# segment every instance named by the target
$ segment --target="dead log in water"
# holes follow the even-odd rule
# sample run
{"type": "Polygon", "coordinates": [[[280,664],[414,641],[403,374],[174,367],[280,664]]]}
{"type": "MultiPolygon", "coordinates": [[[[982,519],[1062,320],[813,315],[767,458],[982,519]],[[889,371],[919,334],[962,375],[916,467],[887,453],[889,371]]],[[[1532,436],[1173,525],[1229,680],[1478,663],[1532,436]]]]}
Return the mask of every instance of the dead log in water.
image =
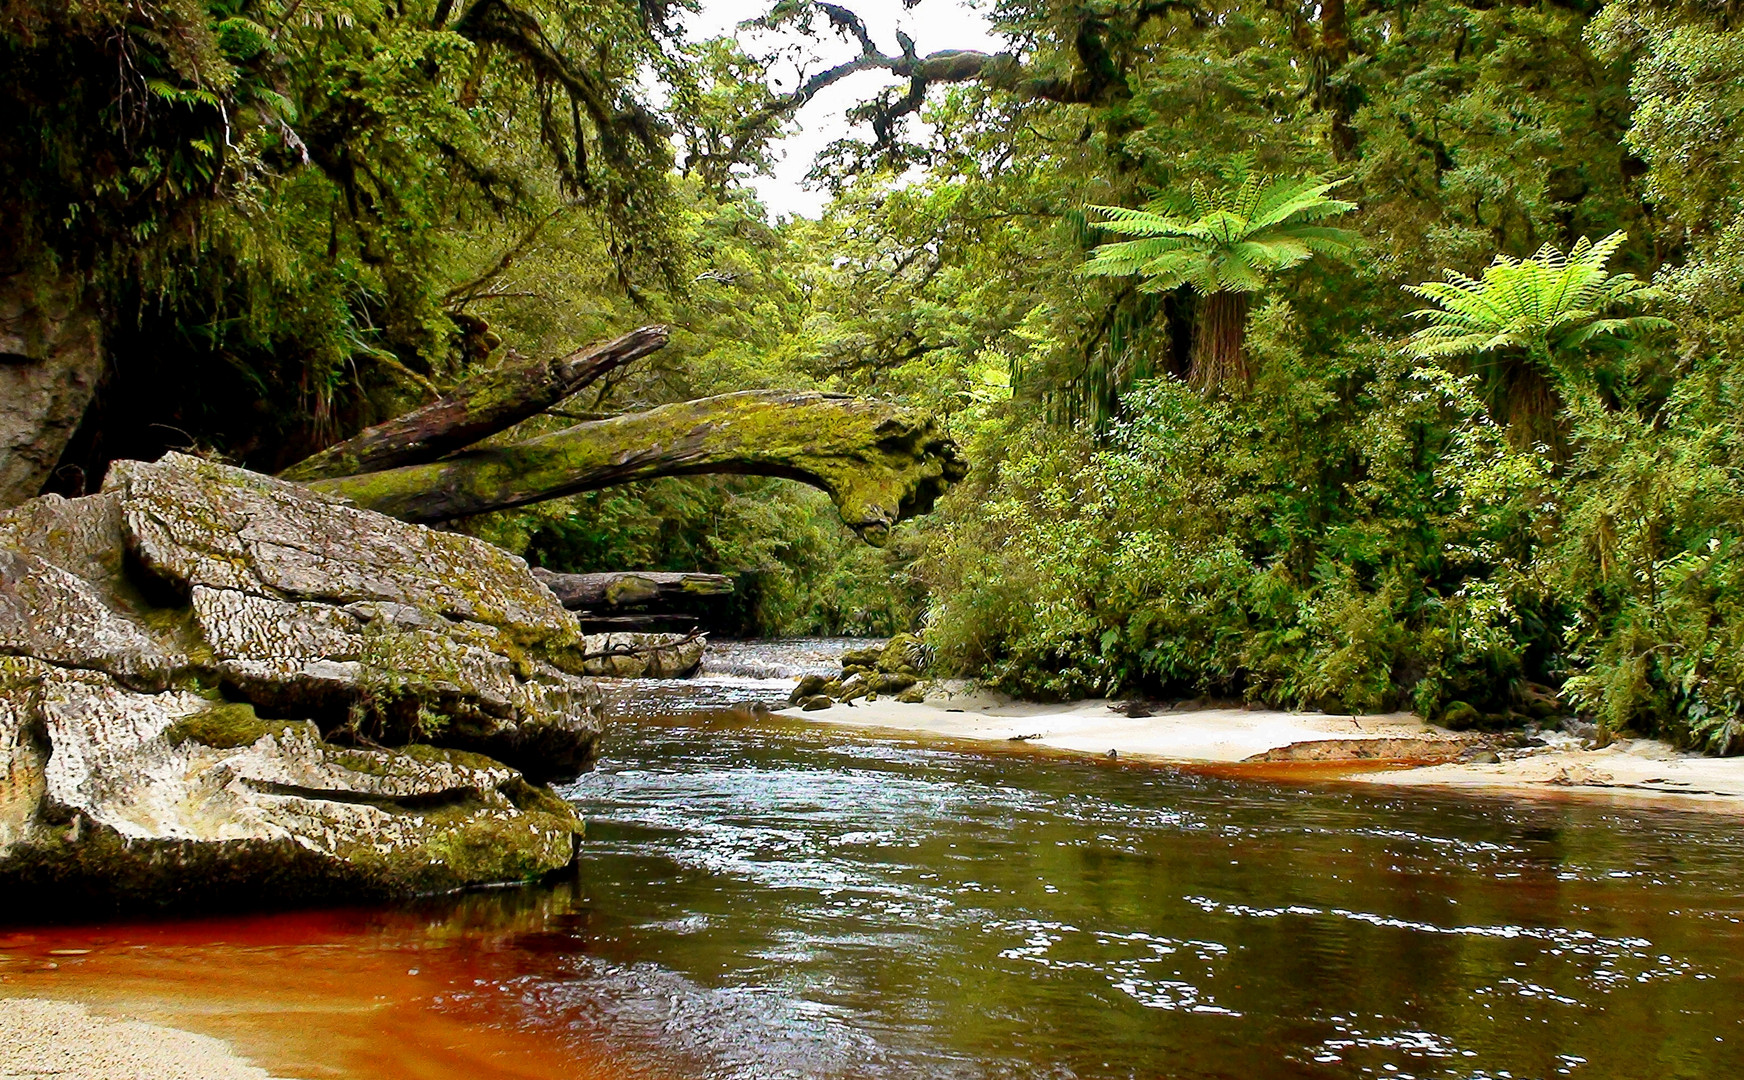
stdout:
{"type": "Polygon", "coordinates": [[[634,611],[648,613],[681,612],[700,598],[730,595],[734,589],[733,579],[725,575],[698,573],[639,571],[580,573],[561,573],[535,568],[533,574],[556,595],[566,608],[596,611],[634,611]]]}

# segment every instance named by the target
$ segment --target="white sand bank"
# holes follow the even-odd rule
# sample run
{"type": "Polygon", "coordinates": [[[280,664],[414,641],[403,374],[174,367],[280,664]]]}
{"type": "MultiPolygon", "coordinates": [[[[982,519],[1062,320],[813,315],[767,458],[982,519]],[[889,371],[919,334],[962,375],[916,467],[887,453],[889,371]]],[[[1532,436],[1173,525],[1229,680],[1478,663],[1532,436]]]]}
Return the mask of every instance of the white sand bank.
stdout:
{"type": "Polygon", "coordinates": [[[1558,749],[1540,751],[1497,763],[1441,765],[1369,775],[1365,781],[1398,786],[1431,786],[1553,795],[1562,793],[1604,797],[1623,802],[1642,800],[1744,814],[1744,759],[1703,757],[1682,752],[1661,741],[1622,740],[1599,750],[1558,749]]]}
{"type": "Polygon", "coordinates": [[[0,998],[0,1077],[28,1080],[203,1080],[272,1080],[268,1073],[236,1056],[225,1043],[213,1038],[155,1024],[93,1015],[85,1006],[70,1002],[23,998],[0,998]]]}
{"type": "Polygon", "coordinates": [[[929,694],[924,704],[904,704],[887,697],[809,712],[783,711],[787,714],[839,725],[922,732],[954,738],[1019,742],[1071,751],[1183,762],[1239,762],[1301,744],[1325,743],[1319,755],[1308,745],[1296,759],[1452,758],[1471,740],[1435,727],[1408,713],[1357,717],[1251,709],[1215,708],[1161,711],[1156,715],[1134,718],[1115,712],[1110,701],[1091,700],[1055,705],[1021,702],[984,692],[956,688],[929,694]],[[1393,753],[1362,753],[1363,749],[1390,749],[1393,753]],[[1422,747],[1411,753],[1400,742],[1422,747]]]}
{"type": "Polygon", "coordinates": [[[1392,786],[1426,786],[1561,797],[1578,796],[1744,814],[1744,758],[1718,759],[1689,754],[1654,740],[1627,740],[1599,750],[1583,750],[1572,738],[1558,737],[1552,746],[1498,751],[1498,763],[1456,761],[1464,750],[1484,750],[1482,736],[1446,731],[1407,713],[1357,717],[1251,709],[1214,708],[1167,710],[1134,719],[1115,711],[1111,702],[1096,700],[1054,705],[1021,702],[956,686],[930,695],[923,704],[906,704],[883,698],[809,712],[785,709],[783,713],[834,725],[1044,747],[1089,754],[1189,764],[1265,763],[1272,776],[1287,763],[1314,763],[1317,777],[1336,777],[1339,762],[1353,766],[1345,779],[1392,786]],[[1376,770],[1379,762],[1398,762],[1397,769],[1376,770]]]}

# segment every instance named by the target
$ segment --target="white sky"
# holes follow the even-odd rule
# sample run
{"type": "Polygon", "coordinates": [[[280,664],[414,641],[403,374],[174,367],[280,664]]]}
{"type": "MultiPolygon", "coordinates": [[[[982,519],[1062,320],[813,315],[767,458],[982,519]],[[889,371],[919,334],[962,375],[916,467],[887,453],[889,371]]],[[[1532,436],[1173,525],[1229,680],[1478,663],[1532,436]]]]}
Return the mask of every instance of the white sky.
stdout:
{"type": "MultiPolygon", "coordinates": [[[[751,178],[752,185],[773,214],[818,216],[828,199],[826,192],[801,186],[818,152],[850,131],[844,111],[885,87],[903,82],[884,72],[860,72],[825,89],[797,115],[798,129],[781,144],[782,157],[773,176],[751,178]]],[[[881,52],[892,56],[900,51],[894,33],[899,27],[913,38],[920,56],[943,49],[971,49],[998,53],[1005,45],[991,33],[986,18],[978,8],[982,0],[922,0],[913,10],[905,10],[900,0],[840,0],[864,20],[881,52]]],[[[702,12],[685,18],[690,37],[697,40],[722,35],[740,35],[751,52],[762,52],[787,41],[803,40],[794,35],[755,31],[747,38],[736,29],[737,23],[764,15],[775,0],[701,0],[702,12]]],[[[852,58],[860,52],[858,43],[831,30],[820,15],[814,26],[821,29],[806,75],[852,58]]],[[[797,86],[798,71],[777,72],[784,90],[797,86]]],[[[868,139],[869,129],[858,134],[868,139]]]]}

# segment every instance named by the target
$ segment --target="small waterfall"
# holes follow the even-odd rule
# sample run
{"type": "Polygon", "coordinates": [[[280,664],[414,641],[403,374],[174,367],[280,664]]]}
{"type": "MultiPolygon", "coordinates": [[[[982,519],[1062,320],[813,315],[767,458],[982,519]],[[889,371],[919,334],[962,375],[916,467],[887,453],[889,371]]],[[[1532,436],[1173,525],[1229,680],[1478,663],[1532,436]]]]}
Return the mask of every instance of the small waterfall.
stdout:
{"type": "Polygon", "coordinates": [[[754,703],[775,707],[784,705],[796,679],[807,674],[836,675],[840,670],[840,657],[845,651],[881,644],[881,639],[841,638],[800,638],[755,640],[709,640],[700,670],[691,678],[671,680],[629,679],[600,681],[608,700],[608,711],[617,716],[670,715],[698,710],[732,708],[754,703]]]}
{"type": "Polygon", "coordinates": [[[837,638],[790,639],[734,641],[710,641],[700,675],[755,680],[792,680],[807,674],[835,675],[839,670],[839,658],[843,652],[876,644],[877,639],[837,638]]]}

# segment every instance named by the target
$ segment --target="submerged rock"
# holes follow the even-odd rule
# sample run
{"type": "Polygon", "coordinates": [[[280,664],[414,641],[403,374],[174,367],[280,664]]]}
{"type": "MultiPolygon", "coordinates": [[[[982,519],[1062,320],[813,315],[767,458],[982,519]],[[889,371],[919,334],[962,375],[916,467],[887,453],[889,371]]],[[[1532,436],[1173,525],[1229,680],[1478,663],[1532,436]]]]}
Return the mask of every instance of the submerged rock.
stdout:
{"type": "Polygon", "coordinates": [[[171,454],[159,463],[117,462],[101,494],[73,500],[45,496],[0,516],[0,909],[256,903],[399,894],[534,877],[570,863],[581,826],[568,805],[538,785],[587,768],[600,730],[598,691],[587,675],[588,646],[572,616],[518,559],[481,541],[403,523],[277,479],[171,454]]]}

